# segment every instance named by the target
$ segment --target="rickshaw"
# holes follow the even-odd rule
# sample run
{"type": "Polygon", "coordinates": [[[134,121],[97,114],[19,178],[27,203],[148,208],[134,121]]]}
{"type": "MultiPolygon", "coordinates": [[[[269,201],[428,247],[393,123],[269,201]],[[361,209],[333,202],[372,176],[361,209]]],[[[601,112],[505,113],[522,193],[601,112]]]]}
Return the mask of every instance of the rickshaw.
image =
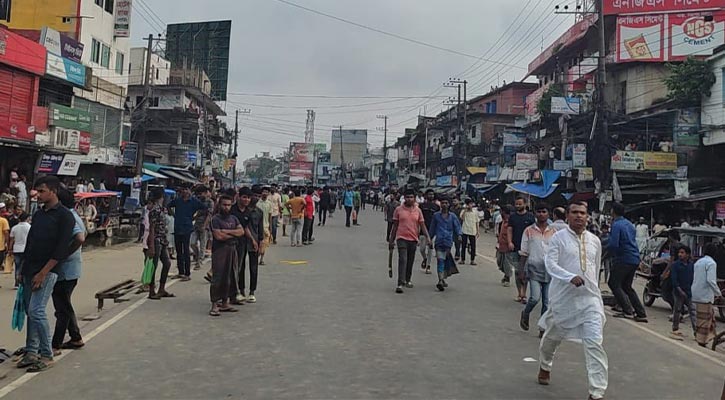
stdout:
{"type": "MultiPolygon", "coordinates": [[[[662,281],[661,276],[669,262],[669,251],[666,246],[669,232],[676,231],[680,236],[680,242],[691,246],[692,254],[694,260],[702,256],[704,245],[711,242],[720,243],[718,254],[716,258],[718,285],[725,296],[725,245],[725,230],[709,226],[700,226],[698,227],[677,227],[665,230],[649,238],[641,253],[641,260],[637,275],[647,280],[642,296],[643,303],[648,307],[652,306],[658,297],[662,297],[672,306],[671,301],[667,300],[667,295],[661,288],[662,281]]],[[[725,320],[725,303],[719,303],[714,305],[718,309],[721,322],[725,320]]]]}
{"type": "Polygon", "coordinates": [[[114,236],[115,232],[120,226],[119,199],[119,193],[111,191],[105,191],[101,192],[96,192],[76,193],[74,197],[76,202],[75,209],[84,221],[87,233],[90,235],[99,232],[106,238],[110,238],[114,236]],[[95,218],[90,211],[90,205],[93,205],[97,211],[95,218]]]}

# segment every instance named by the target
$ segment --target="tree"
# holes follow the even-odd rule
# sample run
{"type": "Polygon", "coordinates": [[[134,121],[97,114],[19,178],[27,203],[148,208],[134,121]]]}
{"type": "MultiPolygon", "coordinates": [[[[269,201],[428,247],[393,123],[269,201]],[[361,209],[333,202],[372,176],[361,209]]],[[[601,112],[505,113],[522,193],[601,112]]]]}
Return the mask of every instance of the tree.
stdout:
{"type": "Polygon", "coordinates": [[[676,64],[667,64],[670,75],[663,80],[668,89],[668,99],[673,100],[678,106],[687,107],[699,107],[703,96],[711,96],[711,88],[716,80],[715,74],[712,72],[710,63],[706,60],[700,60],[693,57],[689,57],[684,62],[676,64]]]}
{"type": "Polygon", "coordinates": [[[563,89],[560,85],[556,84],[552,84],[542,95],[536,105],[537,112],[541,116],[542,120],[547,120],[552,117],[551,110],[551,97],[563,97],[564,95],[563,89]]]}
{"type": "Polygon", "coordinates": [[[260,165],[256,170],[248,172],[247,174],[249,178],[263,179],[272,179],[279,164],[279,162],[273,159],[267,158],[260,158],[260,165]]]}

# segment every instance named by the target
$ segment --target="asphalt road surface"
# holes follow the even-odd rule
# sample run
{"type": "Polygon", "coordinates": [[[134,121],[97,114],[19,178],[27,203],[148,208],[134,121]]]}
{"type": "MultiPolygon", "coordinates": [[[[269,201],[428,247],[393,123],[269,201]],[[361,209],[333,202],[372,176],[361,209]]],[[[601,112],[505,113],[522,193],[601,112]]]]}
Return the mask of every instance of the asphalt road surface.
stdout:
{"type": "MultiPolygon", "coordinates": [[[[488,258],[479,257],[477,267],[463,266],[444,293],[436,292],[434,276],[421,274],[419,254],[413,276],[414,288],[395,295],[394,280],[388,278],[383,214],[369,210],[361,212],[360,227],[346,228],[340,212],[322,228],[315,227],[314,245],[292,249],[285,237],[268,252],[267,265],[261,267],[257,303],[242,305],[238,313],[226,313],[217,319],[207,315],[209,288],[197,272],[190,283],[176,282],[170,289],[178,298],[151,302],[137,297],[95,326],[84,349],[65,353],[51,370],[35,375],[13,372],[0,382],[0,397],[15,399],[384,399],[410,398],[515,399],[587,399],[587,385],[582,348],[574,343],[565,343],[557,354],[550,387],[536,385],[538,342],[536,328],[524,333],[518,328],[519,305],[513,302],[514,289],[500,287],[498,271],[488,258]]],[[[605,329],[605,345],[610,361],[609,399],[719,399],[725,375],[725,357],[717,353],[707,354],[650,333],[624,322],[610,318],[605,329]]],[[[128,248],[128,257],[141,258],[137,248],[128,248]]]]}

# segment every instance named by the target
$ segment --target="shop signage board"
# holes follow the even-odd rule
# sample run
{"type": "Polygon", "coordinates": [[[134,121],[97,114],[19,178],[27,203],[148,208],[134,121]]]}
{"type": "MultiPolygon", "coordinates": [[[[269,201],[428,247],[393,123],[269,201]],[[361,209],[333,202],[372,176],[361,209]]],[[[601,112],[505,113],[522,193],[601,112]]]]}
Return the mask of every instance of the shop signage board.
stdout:
{"type": "Polygon", "coordinates": [[[578,168],[578,181],[581,182],[586,182],[593,181],[594,179],[593,173],[593,169],[590,167],[585,167],[581,168],[578,168]]]}
{"type": "Polygon", "coordinates": [[[35,139],[35,126],[13,121],[4,121],[0,120],[0,139],[9,139],[28,142],[33,142],[35,139]]]}
{"type": "Polygon", "coordinates": [[[517,148],[526,145],[526,135],[518,133],[503,133],[503,146],[508,147],[512,147],[517,148]]]}
{"type": "Polygon", "coordinates": [[[42,155],[37,172],[51,175],[76,176],[79,168],[81,164],[82,156],[70,154],[51,154],[47,153],[42,155]]]}
{"type": "Polygon", "coordinates": [[[457,186],[458,185],[458,181],[456,176],[451,175],[447,175],[445,176],[441,176],[436,178],[436,186],[441,187],[457,186]]]}
{"type": "Polygon", "coordinates": [[[717,12],[634,15],[617,17],[616,40],[616,62],[648,62],[681,61],[690,56],[708,56],[713,54],[713,50],[725,43],[725,11],[715,11],[717,12]],[[712,15],[712,20],[707,19],[712,15]]]}
{"type": "Polygon", "coordinates": [[[725,219],[725,201],[719,201],[715,203],[716,218],[719,219],[725,219]]]}
{"type": "Polygon", "coordinates": [[[673,171],[677,169],[677,153],[657,152],[619,151],[611,157],[611,169],[625,171],[673,171]]]}
{"type": "Polygon", "coordinates": [[[49,107],[49,125],[55,126],[87,132],[91,132],[91,115],[86,111],[76,109],[60,105],[52,102],[49,107]]]}
{"type": "Polygon", "coordinates": [[[517,170],[533,170],[538,169],[538,154],[516,153],[516,163],[515,165],[517,170]]]}
{"type": "Polygon", "coordinates": [[[559,171],[567,171],[572,169],[573,167],[572,160],[554,160],[553,163],[553,169],[559,171]]]}
{"type": "Polygon", "coordinates": [[[486,176],[485,178],[485,182],[497,182],[499,177],[501,167],[497,165],[489,165],[487,168],[486,176]]]}
{"type": "Polygon", "coordinates": [[[10,31],[0,25],[0,62],[40,76],[45,75],[46,65],[46,50],[42,45],[10,31]]]}
{"type": "Polygon", "coordinates": [[[454,153],[453,148],[454,147],[445,147],[441,152],[441,159],[445,159],[452,158],[454,153]]]}
{"type": "Polygon", "coordinates": [[[579,143],[573,145],[572,158],[573,163],[573,167],[587,167],[587,155],[586,144],[579,143]]]}
{"type": "Polygon", "coordinates": [[[47,54],[47,63],[46,74],[69,82],[81,87],[85,87],[86,77],[86,68],[81,64],[71,60],[59,56],[49,52],[47,54]]]}
{"type": "Polygon", "coordinates": [[[138,143],[132,142],[126,142],[123,149],[122,160],[122,164],[126,166],[135,166],[138,154],[138,143]]]}
{"type": "Polygon", "coordinates": [[[700,112],[696,109],[681,109],[678,113],[674,126],[673,139],[676,148],[691,147],[699,147],[700,143],[700,136],[699,132],[700,128],[700,112]]]}
{"type": "Polygon", "coordinates": [[[41,33],[40,39],[40,43],[46,48],[48,52],[77,63],[81,63],[84,48],[83,44],[68,36],[48,27],[44,27],[41,33]]]}
{"type": "Polygon", "coordinates": [[[114,37],[130,37],[130,23],[132,7],[132,0],[116,0],[115,6],[114,21],[114,37]]]}
{"type": "Polygon", "coordinates": [[[555,114],[576,115],[580,113],[581,99],[574,97],[551,97],[551,113],[555,114]]]}
{"type": "Polygon", "coordinates": [[[725,8],[725,0],[604,0],[604,15],[634,14],[663,13],[674,12],[678,12],[707,9],[716,9],[725,8]]]}

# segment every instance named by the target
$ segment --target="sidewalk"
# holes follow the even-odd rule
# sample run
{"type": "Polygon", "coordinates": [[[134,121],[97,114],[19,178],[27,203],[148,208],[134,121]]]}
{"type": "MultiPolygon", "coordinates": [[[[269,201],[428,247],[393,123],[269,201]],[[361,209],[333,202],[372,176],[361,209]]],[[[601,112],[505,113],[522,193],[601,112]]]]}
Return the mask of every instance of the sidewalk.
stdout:
{"type": "MultiPolygon", "coordinates": [[[[658,298],[651,307],[645,307],[648,315],[648,323],[638,323],[628,320],[623,320],[613,317],[613,313],[610,308],[605,306],[605,310],[608,319],[607,323],[610,324],[614,321],[618,321],[629,324],[646,332],[651,335],[670,342],[674,345],[681,345],[690,350],[725,361],[725,345],[718,346],[715,352],[709,348],[703,348],[699,346],[691,335],[685,337],[684,341],[678,341],[668,338],[671,331],[671,323],[668,319],[671,314],[671,310],[668,304],[663,300],[658,298]]],[[[495,249],[496,239],[492,232],[488,234],[482,234],[477,244],[477,254],[495,265],[495,249]]],[[[638,277],[634,281],[633,287],[640,298],[644,288],[646,281],[638,277]]],[[[606,282],[601,281],[600,288],[604,293],[611,293],[606,282]]],[[[725,323],[717,321],[717,331],[719,332],[725,329],[725,323]]],[[[689,319],[680,324],[684,332],[689,325],[689,319]]],[[[512,285],[512,299],[515,292],[515,285],[512,285]]]]}
{"type": "MultiPolygon", "coordinates": [[[[94,296],[96,292],[128,279],[139,280],[142,270],[142,259],[141,246],[132,242],[113,245],[106,248],[93,248],[83,252],[83,265],[82,276],[73,294],[73,304],[83,333],[83,327],[89,322],[81,320],[86,315],[97,315],[97,302],[94,296]]],[[[13,288],[13,274],[0,274],[0,339],[0,346],[11,351],[23,346],[25,341],[25,329],[21,332],[12,331],[10,324],[16,292],[13,288]]],[[[115,304],[112,300],[105,300],[102,315],[107,313],[119,304],[115,304]]],[[[55,319],[53,306],[51,300],[48,307],[48,314],[52,331],[55,319]]],[[[172,273],[176,272],[176,264],[172,261],[172,273]]]]}

